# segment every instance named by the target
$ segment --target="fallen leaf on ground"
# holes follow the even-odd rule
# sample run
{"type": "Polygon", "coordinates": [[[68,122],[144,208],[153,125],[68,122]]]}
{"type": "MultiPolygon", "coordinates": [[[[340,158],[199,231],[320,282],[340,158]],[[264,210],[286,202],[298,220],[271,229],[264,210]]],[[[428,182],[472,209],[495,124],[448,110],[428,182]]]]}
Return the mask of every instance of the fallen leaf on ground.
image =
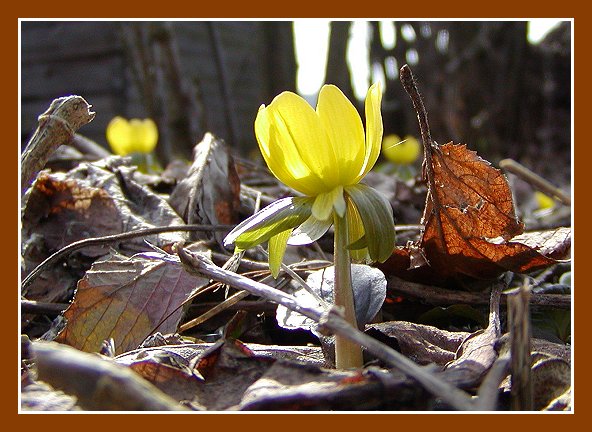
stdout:
{"type": "MultiPolygon", "coordinates": [[[[471,334],[467,332],[451,332],[431,326],[402,321],[389,321],[370,325],[366,329],[367,333],[372,330],[380,333],[386,337],[394,340],[399,351],[404,355],[417,363],[422,365],[435,364],[443,366],[449,362],[454,360],[456,352],[463,341],[471,334]]],[[[382,341],[392,346],[394,344],[384,340],[382,341]]],[[[378,339],[383,339],[369,333],[378,339]]]]}
{"type": "MultiPolygon", "coordinates": [[[[571,349],[569,345],[553,343],[546,340],[531,339],[531,377],[533,389],[533,401],[535,410],[572,410],[571,390],[572,386],[571,373],[571,349]]],[[[511,342],[510,334],[506,333],[500,339],[497,345],[501,356],[510,356],[511,342]]],[[[508,377],[500,386],[500,390],[510,393],[511,389],[511,381],[508,377]]]]}
{"type": "MultiPolygon", "coordinates": [[[[135,169],[126,165],[126,160],[116,156],[93,163],[84,163],[66,173],[41,172],[28,192],[22,220],[23,275],[27,274],[52,253],[76,241],[88,238],[117,234],[135,229],[174,225],[183,225],[183,221],[162,197],[134,181],[135,169]]],[[[36,279],[28,289],[27,299],[41,301],[62,301],[68,299],[75,281],[79,279],[97,257],[107,254],[110,248],[135,252],[146,250],[146,241],[161,247],[186,239],[185,233],[177,232],[129,239],[116,244],[87,247],[70,256],[68,267],[56,266],[36,279]]]]}
{"type": "Polygon", "coordinates": [[[347,371],[322,368],[324,363],[320,347],[244,344],[236,340],[221,340],[213,344],[192,344],[141,349],[118,356],[116,362],[130,366],[168,395],[179,401],[183,401],[196,410],[286,410],[373,410],[377,409],[398,410],[425,408],[429,402],[429,398],[423,390],[399,372],[376,368],[362,371],[347,371]],[[167,363],[173,358],[185,367],[202,363],[200,368],[204,379],[198,379],[180,371],[166,374],[166,380],[161,379],[163,374],[156,378],[144,369],[135,369],[148,357],[153,364],[163,360],[167,363]]]}
{"type": "Polygon", "coordinates": [[[465,276],[482,279],[494,278],[507,270],[522,273],[544,268],[561,260],[569,259],[571,244],[571,229],[564,228],[533,234],[523,234],[523,224],[516,218],[511,190],[504,175],[464,145],[449,143],[441,146],[432,146],[431,164],[425,163],[425,173],[428,184],[428,192],[422,222],[425,227],[419,242],[395,249],[391,258],[378,267],[388,274],[393,274],[406,279],[429,281],[465,276]]]}
{"type": "Polygon", "coordinates": [[[113,255],[103,260],[95,262],[83,279],[79,281],[74,301],[64,314],[67,324],[56,340],[86,352],[94,352],[99,350],[103,341],[110,338],[114,340],[116,353],[121,353],[138,347],[146,337],[158,330],[162,333],[172,333],[176,330],[183,313],[182,304],[197,288],[207,285],[209,280],[189,275],[179,263],[160,259],[150,259],[139,256],[129,258],[113,255]]]}
{"type": "MultiPolygon", "coordinates": [[[[170,204],[188,224],[236,224],[238,220],[238,213],[240,206],[240,182],[230,153],[224,142],[207,132],[204,138],[194,149],[194,160],[187,177],[177,184],[169,199],[170,204]]],[[[214,237],[221,244],[226,233],[212,233],[191,233],[191,240],[202,240],[214,237]]]]}
{"type": "Polygon", "coordinates": [[[461,388],[468,389],[477,388],[498,357],[498,353],[496,347],[496,343],[501,335],[501,326],[499,309],[502,287],[500,281],[492,287],[489,316],[489,321],[487,327],[470,334],[461,344],[456,353],[455,359],[448,363],[445,367],[443,378],[461,388]]]}

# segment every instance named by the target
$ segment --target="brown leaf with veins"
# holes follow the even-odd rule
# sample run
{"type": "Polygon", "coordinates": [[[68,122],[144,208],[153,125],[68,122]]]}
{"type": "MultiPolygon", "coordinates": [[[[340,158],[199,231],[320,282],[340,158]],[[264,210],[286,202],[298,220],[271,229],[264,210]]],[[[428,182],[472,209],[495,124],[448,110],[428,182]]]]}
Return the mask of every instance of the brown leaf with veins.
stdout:
{"type": "Polygon", "coordinates": [[[503,173],[462,144],[449,143],[440,146],[431,139],[426,112],[410,69],[406,64],[401,69],[401,80],[412,101],[418,116],[424,149],[424,177],[427,182],[428,190],[422,221],[424,232],[419,242],[395,250],[391,258],[381,266],[382,270],[406,279],[443,280],[464,276],[483,279],[493,278],[507,270],[522,273],[543,268],[569,257],[571,245],[571,230],[567,227],[544,233],[522,235],[524,226],[516,217],[512,194],[508,183],[503,173]]]}
{"type": "Polygon", "coordinates": [[[189,275],[179,263],[160,259],[152,259],[139,255],[129,258],[113,255],[94,263],[83,279],[79,281],[74,300],[64,314],[68,323],[55,340],[83,351],[90,352],[98,351],[103,341],[113,337],[117,354],[134,349],[148,336],[158,330],[164,334],[175,332],[183,314],[182,306],[195,290],[208,284],[208,280],[189,275]]]}
{"type": "Polygon", "coordinates": [[[461,275],[482,279],[494,278],[505,271],[524,273],[543,268],[569,257],[571,242],[571,230],[566,228],[534,233],[523,233],[523,224],[516,218],[511,191],[504,175],[464,145],[449,143],[441,146],[432,145],[432,165],[425,168],[428,181],[428,190],[422,223],[425,227],[421,240],[404,248],[397,248],[381,269],[407,279],[419,279],[423,281],[443,280],[461,275]],[[427,263],[429,268],[423,267],[427,263]]]}
{"type": "Polygon", "coordinates": [[[504,174],[465,146],[449,143],[442,146],[432,146],[432,165],[426,169],[433,179],[429,188],[422,222],[425,226],[421,246],[430,265],[439,274],[445,277],[458,274],[479,278],[492,278],[507,270],[519,272],[526,272],[553,264],[555,260],[539,253],[535,244],[528,245],[513,239],[523,232],[523,224],[516,218],[511,190],[504,174]]]}
{"type": "MultiPolygon", "coordinates": [[[[126,159],[114,157],[90,163],[83,163],[66,173],[42,171],[27,193],[22,214],[22,249],[23,261],[22,276],[26,276],[47,257],[73,242],[88,238],[117,234],[137,229],[161,226],[182,225],[183,221],[170,206],[163,197],[138,183],[135,170],[126,159]]],[[[132,239],[106,245],[89,246],[71,255],[66,266],[54,266],[33,282],[26,293],[28,299],[48,302],[69,300],[76,283],[95,259],[109,253],[110,248],[130,252],[146,250],[146,241],[162,248],[188,238],[187,233],[177,232],[132,239]]]]}

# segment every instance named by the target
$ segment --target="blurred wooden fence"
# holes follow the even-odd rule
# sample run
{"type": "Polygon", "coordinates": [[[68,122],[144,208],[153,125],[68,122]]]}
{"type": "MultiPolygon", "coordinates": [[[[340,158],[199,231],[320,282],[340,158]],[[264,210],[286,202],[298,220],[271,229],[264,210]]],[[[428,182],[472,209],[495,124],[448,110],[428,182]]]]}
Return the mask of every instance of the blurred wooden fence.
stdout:
{"type": "Polygon", "coordinates": [[[86,98],[97,113],[95,120],[79,132],[100,143],[105,143],[104,131],[107,124],[116,115],[131,117],[152,117],[157,121],[161,135],[158,149],[161,160],[166,161],[175,156],[190,156],[191,147],[209,130],[239,149],[254,148],[253,122],[259,105],[270,100],[280,90],[295,90],[296,71],[290,22],[262,22],[98,22],[22,22],[22,133],[26,137],[35,129],[37,116],[45,110],[53,98],[70,94],[78,94],[86,98]]]}
{"type": "MultiPolygon", "coordinates": [[[[152,117],[158,122],[161,133],[158,156],[165,162],[176,156],[188,157],[191,147],[208,131],[212,131],[244,154],[254,147],[253,121],[259,105],[268,102],[282,90],[295,90],[296,70],[291,22],[193,22],[22,22],[22,130],[24,138],[34,130],[37,115],[43,112],[53,98],[69,94],[81,94],[92,104],[97,114],[96,119],[79,132],[103,144],[105,126],[113,116],[152,117]]],[[[540,161],[547,159],[561,165],[564,179],[569,180],[571,93],[571,23],[563,24],[538,45],[528,44],[526,37],[526,22],[447,22],[395,21],[396,43],[392,48],[382,46],[378,22],[371,23],[370,61],[375,70],[381,69],[386,78],[383,112],[386,133],[417,134],[415,114],[398,81],[395,70],[408,61],[418,79],[428,111],[433,138],[442,143],[450,140],[467,143],[490,160],[503,157],[516,157],[542,174],[557,174],[558,169],[540,161]]],[[[332,22],[325,82],[336,83],[353,100],[350,70],[345,58],[351,22],[332,22]]],[[[363,112],[362,102],[357,106],[363,112]]]]}

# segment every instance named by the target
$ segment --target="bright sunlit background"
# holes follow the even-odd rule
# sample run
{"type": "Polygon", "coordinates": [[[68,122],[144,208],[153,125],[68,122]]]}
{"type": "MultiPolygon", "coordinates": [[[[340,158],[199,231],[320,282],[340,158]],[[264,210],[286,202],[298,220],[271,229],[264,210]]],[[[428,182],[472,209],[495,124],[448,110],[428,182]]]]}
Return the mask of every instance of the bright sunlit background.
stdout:
{"type": "MultiPolygon", "coordinates": [[[[326,66],[329,37],[329,20],[312,19],[294,21],[296,58],[298,63],[297,84],[297,91],[313,104],[316,99],[316,95],[323,84],[326,66]]],[[[381,68],[371,70],[369,59],[369,23],[365,21],[354,21],[351,28],[347,54],[347,60],[350,67],[354,92],[357,99],[363,100],[370,84],[377,81],[386,82],[381,68]]],[[[536,19],[529,21],[528,29],[528,40],[534,44],[540,42],[548,32],[558,25],[561,20],[553,19],[536,19]]],[[[394,47],[396,41],[393,20],[379,22],[382,45],[387,49],[394,47]]],[[[394,57],[391,62],[386,63],[386,73],[390,79],[398,74],[398,66],[394,57]]],[[[402,37],[410,41],[414,40],[416,36],[412,27],[406,25],[402,29],[402,37]]],[[[406,60],[411,66],[418,61],[418,53],[411,49],[407,56],[406,60]]],[[[448,44],[444,36],[436,41],[439,47],[443,48],[448,44]]]]}

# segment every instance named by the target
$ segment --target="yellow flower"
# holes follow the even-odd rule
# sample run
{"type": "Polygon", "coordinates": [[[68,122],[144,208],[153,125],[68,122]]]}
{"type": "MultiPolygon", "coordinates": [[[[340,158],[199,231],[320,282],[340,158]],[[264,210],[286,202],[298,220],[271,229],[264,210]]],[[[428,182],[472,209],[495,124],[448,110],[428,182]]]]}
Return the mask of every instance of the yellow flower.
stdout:
{"type": "Polygon", "coordinates": [[[416,161],[420,154],[421,148],[419,141],[414,137],[408,134],[403,141],[396,135],[392,134],[385,137],[382,144],[382,154],[391,162],[402,165],[406,165],[411,164],[416,161]]]}
{"type": "Polygon", "coordinates": [[[535,191],[534,193],[535,199],[540,210],[548,209],[552,208],[555,204],[554,200],[550,197],[543,193],[539,191],[535,191]]]}
{"type": "Polygon", "coordinates": [[[316,112],[302,97],[290,92],[285,92],[276,97],[268,107],[261,106],[255,121],[255,131],[261,152],[269,168],[277,178],[290,187],[308,196],[317,196],[312,213],[318,218],[324,220],[330,216],[331,205],[342,217],[345,211],[345,204],[342,188],[359,182],[374,165],[379,155],[382,135],[382,122],[380,107],[382,94],[379,85],[375,84],[368,91],[365,103],[366,121],[366,132],[365,137],[361,119],[355,108],[336,86],[326,85],[320,90],[316,112]]]}
{"type": "Polygon", "coordinates": [[[383,196],[368,186],[359,183],[374,165],[380,153],[383,128],[380,108],[382,93],[379,85],[375,84],[368,91],[365,102],[366,130],[356,109],[335,85],[322,86],[315,111],[302,97],[290,92],[283,92],[275,98],[269,106],[260,106],[255,122],[255,133],[263,157],[272,173],[282,182],[306,197],[281,199],[237,226],[225,239],[225,245],[233,244],[241,251],[269,239],[270,268],[276,275],[287,244],[307,244],[320,238],[331,226],[335,215],[341,218],[347,215],[350,247],[356,259],[368,255],[370,259],[383,261],[391,255],[394,244],[394,226],[390,204],[383,196]]]}
{"type": "Polygon", "coordinates": [[[158,141],[158,130],[155,122],[151,119],[135,119],[127,120],[119,116],[112,119],[107,127],[106,133],[107,139],[114,153],[121,156],[125,156],[131,153],[149,153],[153,151],[158,141]]]}

